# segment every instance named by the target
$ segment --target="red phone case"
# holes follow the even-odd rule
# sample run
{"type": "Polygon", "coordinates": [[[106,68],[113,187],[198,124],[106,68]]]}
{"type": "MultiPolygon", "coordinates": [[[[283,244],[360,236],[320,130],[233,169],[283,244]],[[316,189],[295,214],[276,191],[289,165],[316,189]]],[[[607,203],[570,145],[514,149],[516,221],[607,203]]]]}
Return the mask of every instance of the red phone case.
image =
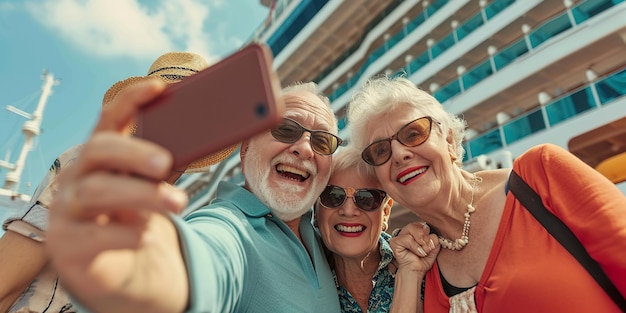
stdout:
{"type": "Polygon", "coordinates": [[[173,169],[182,169],[192,162],[249,138],[274,126],[280,121],[284,106],[280,92],[280,82],[272,67],[272,52],[263,44],[251,44],[204,70],[186,78],[181,82],[169,85],[163,93],[152,103],[144,106],[138,115],[136,136],[152,141],[168,149],[174,157],[173,169]]]}

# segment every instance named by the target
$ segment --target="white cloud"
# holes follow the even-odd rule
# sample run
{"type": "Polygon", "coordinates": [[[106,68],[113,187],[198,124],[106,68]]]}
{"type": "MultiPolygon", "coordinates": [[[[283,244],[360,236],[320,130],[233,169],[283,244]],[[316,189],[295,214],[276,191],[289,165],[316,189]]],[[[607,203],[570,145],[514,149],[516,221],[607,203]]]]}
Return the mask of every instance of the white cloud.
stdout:
{"type": "MultiPolygon", "coordinates": [[[[88,53],[103,57],[127,57],[152,59],[166,51],[192,51],[205,56],[210,63],[219,58],[211,52],[211,36],[204,30],[210,10],[208,1],[188,0],[170,1],[166,0],[150,1],[143,3],[137,0],[45,0],[27,3],[27,8],[42,24],[51,29],[71,44],[88,53]]],[[[216,1],[219,6],[221,1],[216,1]]]]}

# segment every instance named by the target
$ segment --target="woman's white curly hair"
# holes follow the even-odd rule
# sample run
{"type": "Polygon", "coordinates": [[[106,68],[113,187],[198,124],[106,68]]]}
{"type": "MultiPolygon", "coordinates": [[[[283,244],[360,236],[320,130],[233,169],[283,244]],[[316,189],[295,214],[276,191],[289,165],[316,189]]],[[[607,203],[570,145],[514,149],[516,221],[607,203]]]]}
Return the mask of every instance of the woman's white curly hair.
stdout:
{"type": "Polygon", "coordinates": [[[401,76],[393,78],[386,76],[378,76],[372,78],[365,83],[363,87],[354,94],[349,105],[347,113],[347,126],[350,132],[350,142],[358,151],[362,151],[369,143],[366,137],[368,124],[376,117],[385,112],[394,110],[403,105],[411,106],[440,123],[440,129],[445,138],[450,130],[454,139],[456,163],[460,167],[465,152],[462,143],[465,134],[466,122],[459,117],[444,110],[443,106],[432,96],[419,88],[411,81],[401,76]]]}

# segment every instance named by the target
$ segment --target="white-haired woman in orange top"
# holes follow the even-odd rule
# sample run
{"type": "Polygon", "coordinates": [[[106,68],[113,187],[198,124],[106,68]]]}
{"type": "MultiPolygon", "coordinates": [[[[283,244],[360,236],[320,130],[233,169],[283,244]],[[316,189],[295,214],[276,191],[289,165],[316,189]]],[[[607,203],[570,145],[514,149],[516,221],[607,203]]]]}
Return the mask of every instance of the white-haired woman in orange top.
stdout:
{"type": "MultiPolygon", "coordinates": [[[[428,312],[620,312],[619,307],[581,265],[545,228],[510,190],[511,169],[486,170],[473,173],[461,168],[463,156],[464,121],[449,112],[433,97],[405,78],[380,77],[371,80],[354,95],[348,111],[348,124],[352,134],[350,144],[361,151],[361,156],[384,190],[396,201],[416,214],[436,231],[442,248],[435,263],[425,278],[424,310],[428,312]]],[[[546,210],[562,221],[575,235],[623,297],[626,293],[626,198],[614,184],[570,153],[554,145],[544,143],[515,158],[513,169],[539,196],[546,210]]]]}

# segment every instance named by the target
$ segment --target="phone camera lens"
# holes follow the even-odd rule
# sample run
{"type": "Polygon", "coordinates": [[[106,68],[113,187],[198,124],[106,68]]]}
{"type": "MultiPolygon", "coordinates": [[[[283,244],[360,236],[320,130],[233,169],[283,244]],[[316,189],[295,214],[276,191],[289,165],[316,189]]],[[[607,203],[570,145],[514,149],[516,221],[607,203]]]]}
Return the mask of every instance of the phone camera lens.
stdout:
{"type": "Polygon", "coordinates": [[[256,109],[256,113],[257,117],[265,117],[268,113],[267,107],[265,104],[261,103],[257,105],[256,109]]]}

